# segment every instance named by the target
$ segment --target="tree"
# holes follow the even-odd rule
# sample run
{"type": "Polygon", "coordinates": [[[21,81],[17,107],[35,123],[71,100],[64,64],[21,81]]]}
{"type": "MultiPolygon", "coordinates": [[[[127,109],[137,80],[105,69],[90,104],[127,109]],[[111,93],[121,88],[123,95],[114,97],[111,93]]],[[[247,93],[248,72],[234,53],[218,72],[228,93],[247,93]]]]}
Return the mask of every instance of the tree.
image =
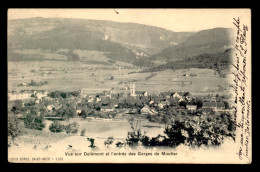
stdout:
{"type": "Polygon", "coordinates": [[[60,122],[59,121],[55,121],[50,125],[49,130],[52,132],[59,133],[63,131],[64,129],[64,125],[60,124],[60,122]]]}
{"type": "Polygon", "coordinates": [[[12,138],[11,139],[13,142],[14,140],[17,136],[21,135],[21,127],[19,123],[19,119],[16,117],[14,113],[9,112],[8,115],[8,138],[12,138]]]}
{"type": "Polygon", "coordinates": [[[184,101],[181,101],[179,104],[179,106],[181,106],[185,108],[186,110],[186,105],[188,104],[184,101]]]}
{"type": "Polygon", "coordinates": [[[223,102],[225,106],[225,109],[229,109],[230,107],[228,102],[225,101],[223,102]]]}
{"type": "Polygon", "coordinates": [[[61,117],[64,117],[68,120],[76,114],[76,108],[72,105],[68,103],[64,104],[63,103],[62,107],[57,110],[57,115],[61,117]]]}
{"type": "Polygon", "coordinates": [[[67,125],[63,127],[65,130],[67,134],[71,133],[75,133],[74,134],[78,132],[78,130],[79,124],[77,122],[73,122],[73,123],[67,125]]]}
{"type": "Polygon", "coordinates": [[[17,114],[21,112],[23,104],[21,100],[15,100],[11,106],[11,111],[15,114],[17,114]]]}
{"type": "Polygon", "coordinates": [[[30,114],[26,115],[26,116],[24,120],[24,124],[26,128],[38,130],[43,130],[41,129],[45,128],[46,124],[45,125],[44,120],[42,114],[41,116],[37,116],[33,114],[30,114]]]}
{"type": "Polygon", "coordinates": [[[161,123],[165,124],[165,126],[171,122],[171,118],[167,115],[163,114],[161,119],[161,123]]]}
{"type": "Polygon", "coordinates": [[[202,101],[200,100],[198,100],[197,103],[197,109],[201,109],[203,105],[202,101]]]}
{"type": "Polygon", "coordinates": [[[174,147],[179,145],[183,143],[184,143],[185,139],[185,136],[183,134],[183,130],[185,127],[184,123],[183,122],[175,121],[173,125],[170,127],[166,127],[164,133],[168,136],[167,143],[168,141],[168,146],[174,147]]]}

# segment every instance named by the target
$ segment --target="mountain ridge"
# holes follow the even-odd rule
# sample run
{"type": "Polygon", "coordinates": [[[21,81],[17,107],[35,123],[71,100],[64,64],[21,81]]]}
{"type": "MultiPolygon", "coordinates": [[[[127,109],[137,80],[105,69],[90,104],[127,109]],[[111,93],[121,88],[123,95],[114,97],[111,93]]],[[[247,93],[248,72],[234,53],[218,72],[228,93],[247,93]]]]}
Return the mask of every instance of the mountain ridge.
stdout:
{"type": "Polygon", "coordinates": [[[149,55],[158,52],[164,48],[170,46],[173,39],[178,43],[180,43],[194,33],[176,32],[170,31],[166,29],[142,24],[117,22],[104,20],[79,19],[61,18],[28,18],[26,19],[17,19],[9,20],[9,36],[12,37],[13,32],[15,36],[20,35],[26,35],[26,33],[30,33],[28,36],[39,33],[42,28],[42,33],[46,30],[50,30],[56,27],[67,27],[71,26],[78,27],[88,27],[84,29],[91,30],[95,30],[102,33],[103,39],[105,39],[118,43],[127,48],[134,48],[134,50],[141,51],[149,55]],[[24,29],[21,34],[19,33],[15,33],[15,31],[17,28],[15,25],[17,25],[18,29],[24,29]]]}
{"type": "Polygon", "coordinates": [[[230,39],[230,35],[231,29],[229,28],[212,28],[214,29],[203,30],[193,35],[188,38],[183,42],[178,45],[165,48],[160,52],[157,54],[151,56],[152,61],[153,60],[166,60],[170,61],[175,60],[179,60],[195,56],[202,54],[208,54],[221,52],[223,51],[232,44],[232,40],[230,39]]]}

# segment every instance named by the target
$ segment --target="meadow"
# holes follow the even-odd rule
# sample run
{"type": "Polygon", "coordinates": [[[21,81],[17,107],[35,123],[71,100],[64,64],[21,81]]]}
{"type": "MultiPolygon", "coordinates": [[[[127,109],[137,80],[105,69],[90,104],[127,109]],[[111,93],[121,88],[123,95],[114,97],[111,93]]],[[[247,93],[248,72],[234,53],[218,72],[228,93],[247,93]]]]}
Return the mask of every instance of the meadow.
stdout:
{"type": "Polygon", "coordinates": [[[109,66],[101,64],[90,64],[79,62],[57,61],[47,61],[15,62],[8,62],[8,88],[14,90],[30,89],[51,91],[55,90],[70,91],[74,91],[84,89],[100,89],[123,88],[131,83],[131,82],[136,84],[136,90],[146,90],[150,94],[166,91],[188,91],[195,95],[206,95],[211,94],[228,95],[231,89],[230,85],[231,77],[232,77],[229,73],[226,78],[220,77],[214,70],[208,69],[201,69],[193,68],[189,69],[171,70],[170,69],[152,73],[157,75],[150,77],[151,73],[137,73],[143,69],[141,68],[131,67],[127,66],[119,67],[116,65],[109,66]],[[44,81],[48,81],[47,85],[32,87],[25,86],[21,87],[17,87],[17,85],[25,82],[27,83],[32,80],[37,82],[44,81]]]}

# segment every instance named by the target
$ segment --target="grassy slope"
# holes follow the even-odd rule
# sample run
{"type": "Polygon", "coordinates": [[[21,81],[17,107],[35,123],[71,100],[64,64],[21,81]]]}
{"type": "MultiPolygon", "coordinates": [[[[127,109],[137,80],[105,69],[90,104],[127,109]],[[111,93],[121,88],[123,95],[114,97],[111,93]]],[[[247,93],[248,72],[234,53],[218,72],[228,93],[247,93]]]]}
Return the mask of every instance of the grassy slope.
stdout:
{"type": "Polygon", "coordinates": [[[232,54],[232,50],[230,49],[229,49],[224,52],[211,54],[204,54],[189,58],[183,59],[185,60],[180,60],[173,62],[169,62],[165,64],[150,68],[143,71],[144,72],[152,72],[161,71],[167,69],[177,70],[178,69],[200,68],[215,69],[220,68],[220,70],[226,70],[231,63],[232,54]]]}

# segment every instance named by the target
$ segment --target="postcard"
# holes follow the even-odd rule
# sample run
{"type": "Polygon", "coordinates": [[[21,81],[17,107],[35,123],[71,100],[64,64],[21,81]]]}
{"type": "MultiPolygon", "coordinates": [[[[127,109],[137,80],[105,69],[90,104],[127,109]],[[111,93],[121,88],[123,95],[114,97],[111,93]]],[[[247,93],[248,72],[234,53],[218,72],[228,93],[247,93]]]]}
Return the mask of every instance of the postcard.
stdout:
{"type": "Polygon", "coordinates": [[[62,9],[8,9],[8,11],[8,58],[8,162],[13,163],[106,163],[199,164],[252,164],[252,116],[251,83],[251,9],[112,9],[62,9]]]}

